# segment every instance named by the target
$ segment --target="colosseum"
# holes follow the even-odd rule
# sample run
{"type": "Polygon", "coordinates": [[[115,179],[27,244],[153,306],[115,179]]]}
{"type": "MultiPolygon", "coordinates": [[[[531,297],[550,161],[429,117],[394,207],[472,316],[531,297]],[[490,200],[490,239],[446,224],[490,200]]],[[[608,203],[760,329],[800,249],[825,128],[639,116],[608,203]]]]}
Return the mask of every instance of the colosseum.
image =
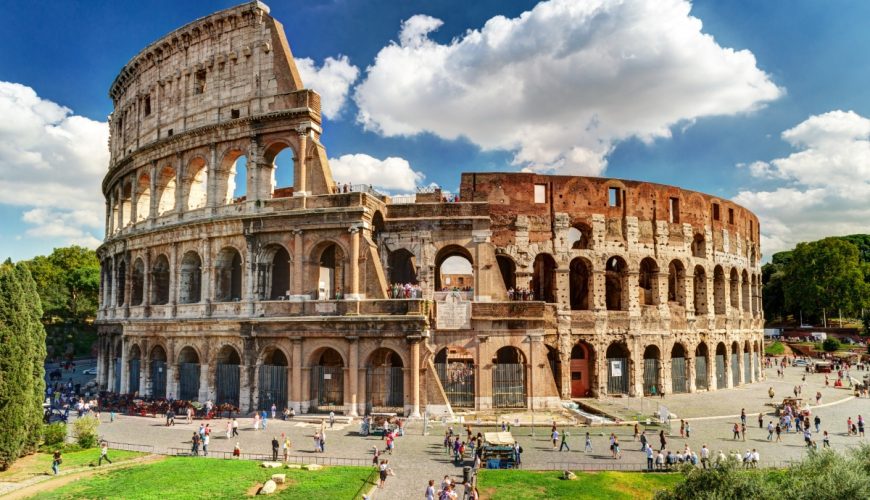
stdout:
{"type": "Polygon", "coordinates": [[[101,388],[114,392],[232,404],[246,411],[275,406],[303,413],[336,411],[351,416],[386,410],[417,418],[423,412],[486,411],[505,408],[550,409],[571,398],[722,390],[759,380],[763,340],[760,283],[759,221],[751,212],[727,200],[666,185],[616,179],[511,173],[462,173],[456,196],[425,188],[413,195],[389,196],[370,187],[335,183],[322,143],[321,96],[303,85],[282,27],[263,3],[253,1],[197,20],[152,43],[125,65],[111,86],[110,165],[102,186],[106,202],[106,236],[98,252],[102,264],[98,377],[101,388]]]}

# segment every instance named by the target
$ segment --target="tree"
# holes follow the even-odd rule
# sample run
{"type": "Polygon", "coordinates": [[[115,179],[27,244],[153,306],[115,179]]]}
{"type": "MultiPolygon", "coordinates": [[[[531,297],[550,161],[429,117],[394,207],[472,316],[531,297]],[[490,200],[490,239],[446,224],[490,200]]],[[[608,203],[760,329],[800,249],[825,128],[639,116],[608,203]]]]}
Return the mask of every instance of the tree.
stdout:
{"type": "Polygon", "coordinates": [[[42,403],[45,387],[44,381],[45,335],[41,321],[42,311],[39,296],[36,292],[36,285],[27,267],[21,264],[13,265],[7,263],[0,266],[0,430],[0,470],[7,469],[19,456],[34,451],[40,439],[42,427],[42,403]]]}
{"type": "Polygon", "coordinates": [[[100,275],[100,264],[95,252],[79,245],[54,249],[51,255],[36,257],[26,263],[36,282],[44,305],[45,323],[58,321],[66,323],[73,322],[81,322],[95,317],[99,299],[100,275]]]}
{"type": "Polygon", "coordinates": [[[840,349],[840,342],[835,338],[831,337],[825,339],[822,344],[822,349],[826,352],[834,352],[840,349]]]}
{"type": "Polygon", "coordinates": [[[792,259],[786,267],[786,280],[784,284],[784,296],[786,309],[803,311],[804,315],[821,316],[823,309],[834,311],[841,309],[848,314],[856,315],[865,304],[868,288],[864,275],[864,267],[860,261],[858,248],[853,244],[840,238],[827,238],[811,243],[799,243],[792,253],[792,259]]]}

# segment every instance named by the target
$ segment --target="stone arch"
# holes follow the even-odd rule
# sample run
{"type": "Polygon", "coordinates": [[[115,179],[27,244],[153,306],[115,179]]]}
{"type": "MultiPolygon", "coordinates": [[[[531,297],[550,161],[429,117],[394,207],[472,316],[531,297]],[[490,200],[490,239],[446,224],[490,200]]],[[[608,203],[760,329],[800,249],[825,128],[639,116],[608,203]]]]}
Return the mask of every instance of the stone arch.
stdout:
{"type": "Polygon", "coordinates": [[[186,304],[197,303],[201,301],[202,278],[202,262],[198,253],[192,250],[186,252],[182,258],[179,276],[179,303],[186,304]]]}
{"type": "Polygon", "coordinates": [[[474,278],[474,261],[471,254],[468,249],[459,245],[451,244],[443,247],[437,252],[435,260],[435,287],[437,292],[449,288],[453,288],[466,289],[473,288],[474,278]],[[459,281],[461,277],[461,284],[459,281]]]}
{"type": "Polygon", "coordinates": [[[581,397],[588,397],[592,396],[593,392],[595,357],[596,354],[593,346],[587,342],[583,341],[579,341],[572,347],[570,359],[570,378],[571,382],[570,393],[572,398],[581,397]]]}
{"type": "Polygon", "coordinates": [[[691,246],[691,252],[693,257],[698,258],[706,258],[706,243],[705,236],[700,233],[695,233],[691,246]]]}
{"type": "Polygon", "coordinates": [[[416,256],[411,252],[404,248],[399,248],[389,251],[388,257],[389,283],[394,284],[417,284],[417,269],[416,256]]]}
{"type": "Polygon", "coordinates": [[[141,365],[142,351],[138,343],[132,343],[128,350],[127,361],[127,368],[128,372],[127,383],[127,394],[137,394],[141,391],[140,383],[141,365]]]}
{"type": "Polygon", "coordinates": [[[740,282],[739,278],[739,274],[736,268],[731,268],[729,280],[729,302],[732,310],[737,311],[740,309],[739,291],[740,282]]]}
{"type": "Polygon", "coordinates": [[[670,355],[671,373],[671,393],[685,393],[689,391],[689,381],[690,375],[688,372],[687,351],[682,342],[675,342],[672,347],[670,355]]]}
{"type": "Polygon", "coordinates": [[[229,246],[225,246],[218,254],[215,264],[215,302],[229,302],[241,300],[242,292],[243,267],[241,254],[235,247],[229,246]]]}
{"type": "Polygon", "coordinates": [[[404,367],[402,356],[396,351],[387,347],[378,347],[369,354],[365,362],[366,374],[366,413],[373,411],[383,411],[390,409],[398,413],[404,409],[404,367]]]}
{"type": "Polygon", "coordinates": [[[708,376],[708,359],[710,355],[706,342],[701,341],[695,348],[695,386],[697,390],[709,389],[708,376]]]}
{"type": "Polygon", "coordinates": [[[607,348],[606,353],[607,394],[629,394],[630,364],[631,354],[626,344],[620,341],[610,342],[607,348]]]}
{"type": "Polygon", "coordinates": [[[506,291],[516,290],[516,264],[510,256],[505,254],[497,254],[496,259],[502,279],[504,283],[506,291]]]}
{"type": "Polygon", "coordinates": [[[176,178],[176,172],[174,168],[170,166],[165,166],[160,168],[156,179],[157,197],[158,201],[157,206],[157,215],[160,216],[175,211],[176,207],[176,191],[178,188],[176,178]]]}
{"type": "Polygon", "coordinates": [[[625,260],[619,256],[613,256],[607,259],[605,270],[605,292],[606,306],[607,310],[628,310],[627,289],[628,266],[625,260]]]}
{"type": "Polygon", "coordinates": [[[683,263],[680,259],[674,259],[669,263],[668,270],[668,301],[677,303],[682,306],[686,306],[685,273],[685,267],[683,263]]]}
{"type": "Polygon", "coordinates": [[[311,382],[309,386],[310,390],[311,411],[342,411],[344,407],[344,373],[345,361],[341,352],[333,347],[324,346],[315,350],[309,357],[311,369],[311,382]]]}
{"type": "Polygon", "coordinates": [[[149,173],[143,172],[137,179],[136,222],[140,222],[145,220],[150,216],[151,196],[151,178],[149,173]]]}
{"type": "Polygon", "coordinates": [[[716,347],[715,357],[716,381],[716,389],[722,389],[727,387],[727,368],[730,363],[727,346],[725,346],[724,342],[719,342],[716,347]]]}
{"type": "Polygon", "coordinates": [[[498,349],[492,357],[492,392],[493,408],[519,408],[527,406],[526,397],[527,392],[526,381],[526,372],[527,366],[524,352],[515,346],[505,346],[498,349]]]}
{"type": "Polygon", "coordinates": [[[539,253],[535,258],[533,264],[533,274],[531,284],[535,299],[550,303],[555,303],[557,298],[557,285],[555,273],[557,266],[556,262],[552,255],[545,253],[539,253]]]}
{"type": "Polygon", "coordinates": [[[333,240],[326,240],[317,244],[312,250],[311,255],[314,264],[310,283],[316,283],[317,289],[316,296],[318,300],[342,299],[345,286],[345,271],[347,264],[347,253],[339,243],[333,240]]]}
{"type": "Polygon", "coordinates": [[[188,344],[180,349],[177,356],[178,369],[176,373],[177,374],[179,391],[178,395],[178,399],[186,401],[195,401],[199,399],[201,364],[202,357],[195,346],[188,344]]]}
{"type": "Polygon", "coordinates": [[[452,407],[457,408],[475,408],[475,358],[473,353],[462,347],[450,345],[440,349],[433,358],[435,367],[445,393],[452,407]]]}
{"type": "Polygon", "coordinates": [[[693,283],[694,295],[694,306],[696,315],[706,315],[708,311],[706,270],[700,265],[696,265],[694,271],[693,283]]]}
{"type": "Polygon", "coordinates": [[[663,389],[662,378],[662,355],[661,351],[657,345],[651,344],[645,347],[643,355],[644,366],[643,367],[643,393],[646,395],[659,395],[663,389]]]}
{"type": "Polygon", "coordinates": [[[276,198],[291,196],[295,185],[295,171],[297,160],[296,148],[287,139],[276,139],[264,145],[263,158],[265,164],[270,166],[271,170],[270,178],[271,180],[271,197],[276,198]]]}
{"type": "Polygon", "coordinates": [[[292,261],[290,254],[284,245],[277,243],[272,243],[265,246],[260,253],[257,266],[257,293],[260,300],[278,300],[289,295],[291,285],[290,272],[292,261]]]}
{"type": "Polygon", "coordinates": [[[120,184],[120,196],[118,202],[119,209],[122,213],[121,219],[117,221],[119,229],[126,227],[132,223],[132,183],[128,180],[123,180],[120,184]]]}
{"type": "Polygon", "coordinates": [[[131,275],[132,282],[131,285],[131,305],[138,306],[143,303],[144,295],[144,279],[145,275],[144,262],[141,258],[137,258],[134,262],[131,275]]]}
{"type": "Polygon", "coordinates": [[[156,399],[165,399],[167,395],[167,364],[168,358],[166,348],[161,344],[157,344],[152,347],[149,353],[149,370],[150,392],[151,396],[156,399]]]}
{"type": "Polygon", "coordinates": [[[206,207],[208,203],[208,169],[207,164],[204,158],[200,156],[196,156],[189,161],[187,166],[185,183],[186,207],[187,210],[195,210],[206,207]]]}
{"type": "Polygon", "coordinates": [[[714,269],[714,301],[713,299],[714,307],[714,312],[718,315],[725,314],[726,310],[726,282],[724,270],[721,265],[716,265],[714,269]]]}
{"type": "Polygon", "coordinates": [[[751,303],[750,282],[748,272],[744,269],[741,274],[742,300],[742,313],[751,313],[751,303]]]}
{"type": "Polygon", "coordinates": [[[168,258],[165,254],[160,254],[155,260],[154,264],[151,271],[151,305],[163,305],[167,304],[169,300],[170,276],[170,266],[168,258]]]}
{"type": "Polygon", "coordinates": [[[657,293],[658,291],[658,281],[659,267],[656,261],[651,257],[646,257],[641,260],[638,281],[638,295],[640,305],[655,305],[658,301],[657,293]]]}
{"type": "Polygon", "coordinates": [[[259,365],[258,382],[258,410],[270,410],[273,404],[278,409],[288,408],[288,375],[289,357],[287,353],[275,344],[264,347],[259,358],[263,362],[259,365]]]}
{"type": "Polygon", "coordinates": [[[214,384],[216,396],[215,403],[218,405],[228,404],[238,408],[240,400],[240,380],[242,359],[240,354],[236,347],[230,344],[224,344],[218,351],[215,360],[215,367],[214,384]]]}
{"type": "Polygon", "coordinates": [[[577,222],[569,229],[567,234],[568,244],[568,248],[576,250],[583,250],[591,248],[592,230],[590,226],[583,222],[577,222]]]}
{"type": "Polygon", "coordinates": [[[247,151],[235,146],[233,146],[224,151],[219,164],[217,188],[216,193],[218,204],[225,205],[245,201],[248,195],[248,187],[249,169],[247,151]]]}
{"type": "Polygon", "coordinates": [[[569,278],[570,306],[572,310],[590,310],[592,303],[590,293],[594,286],[593,282],[592,263],[587,259],[579,257],[574,259],[570,262],[569,269],[569,278]]]}
{"type": "Polygon", "coordinates": [[[118,306],[122,306],[126,304],[126,289],[127,267],[125,259],[122,258],[118,260],[116,276],[117,274],[116,303],[118,306]]]}
{"type": "Polygon", "coordinates": [[[730,365],[732,380],[732,386],[738,386],[740,383],[740,359],[741,349],[739,344],[736,340],[731,343],[731,356],[730,365]]]}

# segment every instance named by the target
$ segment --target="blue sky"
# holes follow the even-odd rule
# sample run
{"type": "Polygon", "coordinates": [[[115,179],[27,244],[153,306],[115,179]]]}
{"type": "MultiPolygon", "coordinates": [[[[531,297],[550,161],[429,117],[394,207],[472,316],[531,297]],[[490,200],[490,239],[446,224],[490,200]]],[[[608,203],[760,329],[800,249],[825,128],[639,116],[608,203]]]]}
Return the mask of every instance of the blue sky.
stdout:
{"type": "MultiPolygon", "coordinates": [[[[339,112],[325,120],[323,142],[339,166],[367,160],[372,169],[416,171],[413,181],[456,189],[461,171],[530,169],[543,172],[604,175],[673,184],[734,199],[757,212],[762,220],[763,250],[766,255],[807,239],[868,229],[870,182],[870,115],[868,50],[870,1],[694,1],[666,0],[590,1],[600,15],[585,17],[566,1],[373,1],[287,2],[272,0],[270,13],[283,24],[295,57],[312,59],[315,70],[327,72],[323,62],[332,57],[359,75],[338,91],[344,100],[339,112]],[[392,86],[399,71],[411,71],[417,69],[451,69],[450,75],[410,78],[412,87],[392,86]],[[521,119],[502,109],[501,101],[516,100],[516,109],[536,103],[555,112],[521,119]],[[509,78],[547,92],[517,97],[497,84],[509,78]],[[433,82],[468,100],[461,106],[440,106],[446,94],[420,89],[433,82]],[[468,31],[511,42],[499,51],[474,42],[468,31]],[[621,53],[623,61],[591,62],[588,53],[621,53]],[[437,60],[437,48],[450,48],[453,61],[437,60]],[[672,37],[704,50],[662,41],[672,37]],[[398,101],[404,109],[389,108],[388,101],[398,101]],[[516,130],[502,125],[516,119],[516,130]]],[[[101,145],[66,145],[38,139],[41,125],[67,130],[79,142],[93,141],[112,107],[106,91],[120,68],[144,46],[183,24],[239,2],[147,1],[91,1],[5,2],[5,28],[0,34],[0,105],[0,191],[0,258],[23,259],[72,242],[94,245],[102,236],[102,200],[97,179],[105,167],[92,152],[101,145]],[[65,107],[42,113],[46,101],[65,107]],[[42,167],[27,162],[36,155],[45,161],[42,167]],[[45,179],[56,179],[55,185],[40,189],[45,179]]]]}

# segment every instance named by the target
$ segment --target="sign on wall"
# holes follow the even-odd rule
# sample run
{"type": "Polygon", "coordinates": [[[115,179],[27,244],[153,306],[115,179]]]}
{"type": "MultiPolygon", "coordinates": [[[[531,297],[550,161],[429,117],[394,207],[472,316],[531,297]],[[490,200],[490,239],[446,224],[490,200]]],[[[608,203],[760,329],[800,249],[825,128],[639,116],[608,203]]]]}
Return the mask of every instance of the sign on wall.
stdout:
{"type": "Polygon", "coordinates": [[[464,299],[461,293],[457,292],[450,292],[445,296],[444,300],[437,302],[436,311],[436,324],[438,329],[448,330],[471,329],[471,302],[464,299]]]}
{"type": "Polygon", "coordinates": [[[611,376],[615,377],[619,377],[622,376],[622,362],[620,361],[611,361],[611,376]]]}

